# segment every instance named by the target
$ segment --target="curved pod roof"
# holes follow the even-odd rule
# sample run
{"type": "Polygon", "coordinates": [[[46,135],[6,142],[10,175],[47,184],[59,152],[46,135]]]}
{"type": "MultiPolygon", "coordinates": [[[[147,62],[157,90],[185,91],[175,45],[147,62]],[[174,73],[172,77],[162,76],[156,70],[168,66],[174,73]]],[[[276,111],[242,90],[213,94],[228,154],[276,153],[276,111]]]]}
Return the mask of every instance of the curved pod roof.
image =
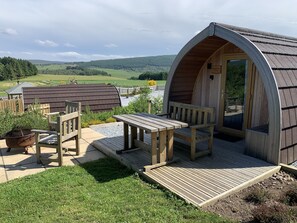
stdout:
{"type": "Polygon", "coordinates": [[[280,149],[285,148],[297,142],[287,142],[281,136],[286,129],[292,128],[291,137],[293,139],[293,132],[297,131],[297,99],[293,100],[293,95],[297,96],[297,39],[289,37],[242,28],[216,23],[212,23],[187,43],[178,54],[173,63],[169,73],[165,90],[164,103],[164,108],[166,111],[169,100],[191,103],[192,94],[195,80],[199,71],[211,55],[227,43],[232,43],[245,52],[257,67],[267,95],[269,114],[269,133],[273,152],[269,154],[267,160],[274,163],[279,163],[280,149]],[[187,90],[182,86],[187,80],[187,90]],[[285,116],[291,116],[295,112],[295,118],[289,118],[285,116]],[[289,88],[290,93],[282,91],[289,88]],[[290,75],[290,78],[286,77],[290,75]]]}

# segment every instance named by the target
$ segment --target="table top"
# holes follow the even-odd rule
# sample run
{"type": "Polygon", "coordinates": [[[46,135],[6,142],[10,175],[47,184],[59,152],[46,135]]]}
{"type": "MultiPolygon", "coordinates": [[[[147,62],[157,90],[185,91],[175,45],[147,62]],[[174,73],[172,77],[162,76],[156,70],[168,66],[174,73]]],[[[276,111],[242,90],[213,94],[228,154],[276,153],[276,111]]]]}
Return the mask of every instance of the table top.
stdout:
{"type": "Polygon", "coordinates": [[[157,132],[167,130],[176,129],[185,127],[189,127],[187,123],[171,119],[165,118],[160,116],[144,113],[139,113],[135,114],[131,114],[117,115],[112,116],[118,121],[122,121],[127,124],[135,127],[140,128],[148,132],[157,132]]]}

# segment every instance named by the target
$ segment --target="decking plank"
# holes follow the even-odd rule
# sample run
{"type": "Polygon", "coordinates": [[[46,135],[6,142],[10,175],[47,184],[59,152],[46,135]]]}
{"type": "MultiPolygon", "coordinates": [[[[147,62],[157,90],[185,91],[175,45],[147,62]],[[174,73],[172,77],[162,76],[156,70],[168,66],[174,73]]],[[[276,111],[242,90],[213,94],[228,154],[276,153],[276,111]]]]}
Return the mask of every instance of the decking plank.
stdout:
{"type": "MultiPolygon", "coordinates": [[[[131,152],[124,153],[119,155],[114,155],[120,160],[125,161],[122,163],[129,163],[132,168],[150,180],[155,182],[166,188],[191,203],[197,206],[207,205],[214,202],[218,199],[226,196],[233,192],[240,190],[258,180],[271,175],[277,170],[277,166],[265,162],[252,157],[247,156],[241,153],[232,151],[225,148],[232,144],[225,143],[223,147],[219,147],[219,143],[215,143],[213,157],[205,157],[199,158],[193,162],[189,158],[189,153],[177,149],[177,146],[174,147],[174,158],[178,158],[180,161],[169,165],[157,168],[147,172],[142,172],[143,166],[150,164],[151,156],[149,152],[141,149],[131,152]]],[[[96,141],[97,149],[101,142],[106,147],[110,147],[110,150],[114,152],[123,148],[123,137],[114,137],[101,139],[96,141]]],[[[150,134],[144,134],[144,141],[150,143],[150,134]]]]}

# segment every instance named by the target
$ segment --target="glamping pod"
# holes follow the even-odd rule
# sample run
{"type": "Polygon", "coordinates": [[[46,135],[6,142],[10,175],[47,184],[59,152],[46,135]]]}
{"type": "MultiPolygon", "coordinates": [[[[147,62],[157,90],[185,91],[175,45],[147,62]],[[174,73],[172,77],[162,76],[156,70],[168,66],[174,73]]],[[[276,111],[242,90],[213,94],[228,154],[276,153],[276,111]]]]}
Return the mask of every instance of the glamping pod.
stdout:
{"type": "Polygon", "coordinates": [[[245,153],[274,164],[284,163],[289,164],[297,160],[297,38],[290,37],[217,23],[212,23],[184,46],[174,60],[169,73],[165,90],[163,110],[166,114],[170,101],[180,102],[208,107],[214,107],[216,111],[216,132],[233,137],[239,137],[244,140],[245,153]]]}

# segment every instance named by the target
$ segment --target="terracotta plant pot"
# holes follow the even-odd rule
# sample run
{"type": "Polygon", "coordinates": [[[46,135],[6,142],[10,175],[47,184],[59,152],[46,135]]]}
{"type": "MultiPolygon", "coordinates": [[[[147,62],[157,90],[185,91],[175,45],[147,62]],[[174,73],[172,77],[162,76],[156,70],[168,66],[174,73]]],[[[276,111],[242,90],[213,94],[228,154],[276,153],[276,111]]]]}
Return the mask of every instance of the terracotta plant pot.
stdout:
{"type": "Polygon", "coordinates": [[[4,137],[6,141],[6,144],[8,148],[7,152],[8,152],[12,149],[10,148],[22,148],[24,149],[26,154],[28,153],[28,147],[33,146],[33,145],[35,142],[35,133],[32,133],[31,130],[27,129],[22,129],[18,130],[13,130],[7,133],[6,134],[4,137]]]}

